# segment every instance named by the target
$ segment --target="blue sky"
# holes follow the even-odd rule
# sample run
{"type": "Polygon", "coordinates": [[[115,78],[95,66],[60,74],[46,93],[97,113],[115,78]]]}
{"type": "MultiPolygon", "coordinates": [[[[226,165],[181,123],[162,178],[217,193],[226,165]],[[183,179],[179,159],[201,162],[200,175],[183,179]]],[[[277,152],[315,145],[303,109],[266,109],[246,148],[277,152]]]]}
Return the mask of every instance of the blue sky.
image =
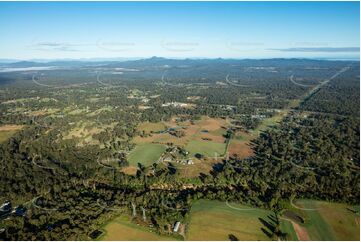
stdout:
{"type": "Polygon", "coordinates": [[[162,56],[167,57],[187,57],[260,58],[278,57],[337,58],[359,58],[360,26],[359,2],[0,2],[0,58],[32,59],[37,58],[97,58],[162,56]]]}

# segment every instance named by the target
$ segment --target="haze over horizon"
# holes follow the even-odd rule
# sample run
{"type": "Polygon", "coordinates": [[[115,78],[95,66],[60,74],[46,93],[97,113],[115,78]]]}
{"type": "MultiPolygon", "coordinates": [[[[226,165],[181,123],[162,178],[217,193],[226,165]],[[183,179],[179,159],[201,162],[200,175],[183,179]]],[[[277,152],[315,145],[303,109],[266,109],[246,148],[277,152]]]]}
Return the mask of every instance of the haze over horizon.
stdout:
{"type": "Polygon", "coordinates": [[[223,3],[213,2],[72,2],[0,2],[0,33],[2,37],[0,49],[0,59],[30,60],[35,59],[77,59],[148,58],[154,56],[169,58],[233,58],[237,59],[288,58],[359,59],[360,25],[359,2],[229,2],[223,3]]]}

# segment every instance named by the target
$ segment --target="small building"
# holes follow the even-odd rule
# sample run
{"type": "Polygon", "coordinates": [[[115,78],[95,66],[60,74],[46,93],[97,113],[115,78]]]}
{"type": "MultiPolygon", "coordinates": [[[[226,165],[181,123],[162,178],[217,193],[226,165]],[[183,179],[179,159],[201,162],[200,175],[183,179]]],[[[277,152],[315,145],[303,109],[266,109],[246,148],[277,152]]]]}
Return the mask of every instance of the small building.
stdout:
{"type": "Polygon", "coordinates": [[[173,232],[178,232],[180,226],[180,222],[178,221],[177,221],[174,226],[173,232]]]}

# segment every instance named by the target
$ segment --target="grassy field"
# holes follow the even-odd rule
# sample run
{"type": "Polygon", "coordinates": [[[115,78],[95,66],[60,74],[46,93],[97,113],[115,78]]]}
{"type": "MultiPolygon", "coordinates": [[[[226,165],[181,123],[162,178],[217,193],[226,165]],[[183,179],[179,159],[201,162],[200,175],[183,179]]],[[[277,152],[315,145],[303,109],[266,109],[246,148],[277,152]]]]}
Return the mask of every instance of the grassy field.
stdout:
{"type": "Polygon", "coordinates": [[[251,131],[251,135],[252,134],[254,138],[258,137],[262,131],[264,131],[273,126],[276,125],[281,122],[284,117],[288,114],[288,110],[282,110],[281,112],[277,113],[273,116],[272,117],[263,119],[260,125],[255,129],[251,131]]]}
{"type": "Polygon", "coordinates": [[[300,215],[305,219],[305,223],[300,225],[305,228],[306,228],[308,235],[311,240],[359,240],[360,232],[359,222],[360,220],[359,214],[356,214],[349,210],[350,209],[359,211],[358,207],[337,203],[333,203],[311,200],[299,200],[294,203],[297,207],[315,209],[317,210],[303,210],[295,208],[291,209],[300,215]]]}
{"type": "Polygon", "coordinates": [[[102,229],[105,233],[96,240],[109,241],[143,241],[156,240],[154,241],[175,240],[172,237],[162,236],[148,230],[148,228],[140,226],[130,222],[126,216],[120,216],[106,224],[102,229]]]}
{"type": "MultiPolygon", "coordinates": [[[[230,203],[232,208],[228,206],[225,202],[201,200],[196,202],[192,207],[189,225],[186,240],[228,240],[231,234],[241,240],[271,240],[262,230],[266,227],[262,224],[261,219],[268,221],[268,217],[273,212],[257,208],[250,210],[237,210],[237,208],[248,208],[237,204],[230,203]]],[[[355,214],[352,210],[359,211],[359,207],[350,206],[345,204],[324,202],[312,200],[298,200],[295,205],[301,208],[313,208],[318,210],[301,210],[294,207],[291,210],[304,219],[304,223],[281,216],[280,230],[287,233],[287,240],[296,240],[306,238],[313,240],[327,240],[331,241],[338,240],[359,240],[360,233],[359,222],[360,221],[359,214],[355,214]]]]}
{"type": "Polygon", "coordinates": [[[139,131],[143,131],[147,133],[154,132],[162,131],[166,129],[166,125],[165,124],[161,122],[155,123],[148,122],[144,122],[144,123],[139,124],[137,128],[139,131]]]}
{"type": "Polygon", "coordinates": [[[154,142],[163,144],[172,143],[178,146],[184,147],[190,154],[192,156],[197,153],[203,154],[205,156],[214,156],[215,152],[222,156],[225,152],[226,144],[224,143],[225,139],[223,135],[226,131],[226,121],[222,119],[215,119],[204,116],[199,120],[192,122],[188,120],[178,122],[177,117],[173,117],[172,120],[166,122],[150,123],[149,122],[141,123],[138,127],[138,131],[144,131],[147,133],[155,132],[164,130],[167,128],[171,128],[179,130],[183,130],[185,135],[182,137],[176,137],[168,133],[156,133],[146,137],[135,137],[133,141],[136,144],[148,144],[154,142]]]}
{"type": "Polygon", "coordinates": [[[280,228],[282,232],[285,231],[288,233],[287,236],[287,240],[296,241],[298,240],[298,238],[294,228],[291,222],[286,220],[281,220],[280,228]]]}
{"type": "Polygon", "coordinates": [[[216,153],[217,155],[218,156],[222,156],[225,152],[226,144],[224,143],[219,143],[211,141],[204,141],[192,140],[186,145],[185,149],[190,152],[190,155],[193,156],[198,153],[203,155],[207,157],[214,157],[216,153]]]}
{"type": "MultiPolygon", "coordinates": [[[[225,202],[215,201],[201,200],[194,203],[191,210],[190,222],[186,236],[186,240],[229,240],[229,235],[233,235],[240,240],[270,240],[270,238],[260,229],[265,228],[260,219],[268,220],[267,216],[272,215],[271,211],[256,208],[248,210],[237,210],[237,208],[247,209],[248,207],[237,204],[229,203],[233,208],[229,207],[225,202]]],[[[286,229],[290,229],[289,233],[294,233],[291,226],[288,225],[282,221],[282,227],[286,229]]]]}
{"type": "Polygon", "coordinates": [[[2,143],[9,139],[12,136],[17,132],[23,128],[23,126],[21,125],[2,125],[4,126],[0,126],[0,143],[2,143]]]}
{"type": "Polygon", "coordinates": [[[166,148],[164,145],[158,144],[144,143],[146,144],[139,144],[134,148],[136,149],[132,150],[128,156],[129,165],[133,166],[137,166],[139,162],[140,163],[146,166],[147,166],[151,165],[157,161],[166,148]]]}

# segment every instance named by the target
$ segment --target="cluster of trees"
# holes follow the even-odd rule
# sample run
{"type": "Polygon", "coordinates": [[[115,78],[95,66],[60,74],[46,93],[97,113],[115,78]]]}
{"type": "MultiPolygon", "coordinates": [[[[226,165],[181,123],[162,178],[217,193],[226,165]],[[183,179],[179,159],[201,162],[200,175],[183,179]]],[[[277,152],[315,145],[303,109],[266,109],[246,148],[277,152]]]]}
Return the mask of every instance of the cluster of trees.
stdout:
{"type": "Polygon", "coordinates": [[[359,112],[360,108],[358,100],[360,100],[360,84],[359,73],[360,65],[352,66],[352,67],[341,75],[340,75],[332,80],[325,86],[313,95],[302,104],[301,109],[311,111],[329,113],[334,114],[360,116],[359,112]]]}

